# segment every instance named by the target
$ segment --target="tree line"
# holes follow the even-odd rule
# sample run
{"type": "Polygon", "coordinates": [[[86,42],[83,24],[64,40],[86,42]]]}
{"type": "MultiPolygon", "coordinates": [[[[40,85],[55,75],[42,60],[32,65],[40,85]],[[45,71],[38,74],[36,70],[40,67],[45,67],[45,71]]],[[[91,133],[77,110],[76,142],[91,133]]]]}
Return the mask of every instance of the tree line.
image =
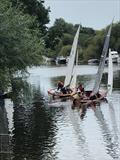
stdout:
{"type": "MultiPolygon", "coordinates": [[[[58,19],[57,18],[53,26],[49,28],[47,33],[46,40],[46,47],[50,49],[51,52],[48,53],[48,56],[59,56],[57,55],[69,56],[69,55],[73,41],[74,36],[78,27],[78,24],[74,25],[70,23],[65,22],[65,20],[61,18],[58,19]]],[[[82,61],[87,62],[88,59],[93,58],[97,58],[99,59],[102,52],[104,42],[105,38],[109,25],[105,28],[101,30],[94,30],[93,28],[85,27],[81,25],[79,37],[78,50],[79,55],[79,59],[82,61]]],[[[110,48],[113,50],[117,50],[120,54],[120,36],[119,38],[120,30],[120,22],[118,22],[113,24],[110,42],[110,48]]]]}
{"type": "MultiPolygon", "coordinates": [[[[78,24],[74,25],[66,22],[63,18],[56,19],[52,27],[47,28],[47,25],[50,21],[49,17],[50,7],[46,8],[43,0],[1,0],[0,3],[0,63],[0,90],[4,91],[12,84],[11,82],[16,74],[22,73],[23,76],[27,69],[25,68],[40,65],[42,62],[42,55],[49,57],[54,57],[62,55],[64,56],[68,56],[70,52],[74,36],[76,31],[78,27],[78,24]]],[[[79,59],[86,61],[90,58],[99,58],[101,53],[104,41],[106,30],[107,28],[98,31],[91,28],[85,27],[81,25],[81,28],[79,40],[79,46],[78,51],[79,55],[79,59]]],[[[110,44],[111,49],[117,50],[120,54],[120,22],[113,24],[112,34],[110,44]]]]}

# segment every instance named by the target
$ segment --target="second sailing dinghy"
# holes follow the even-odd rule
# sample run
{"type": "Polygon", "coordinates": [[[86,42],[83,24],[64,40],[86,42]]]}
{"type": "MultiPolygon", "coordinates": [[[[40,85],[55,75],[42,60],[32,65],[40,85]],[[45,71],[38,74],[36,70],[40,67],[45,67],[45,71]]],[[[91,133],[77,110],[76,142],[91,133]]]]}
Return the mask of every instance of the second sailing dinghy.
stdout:
{"type": "MultiPolygon", "coordinates": [[[[111,35],[112,23],[111,24],[108,31],[107,36],[106,36],[104,45],[100,60],[100,61],[98,69],[96,76],[95,83],[92,91],[85,91],[83,99],[80,95],[80,99],[77,100],[81,103],[79,104],[82,104],[89,105],[93,103],[94,101],[95,103],[98,102],[106,97],[108,91],[100,91],[100,85],[102,78],[103,73],[105,65],[105,61],[107,54],[109,46],[110,36],[111,35]]],[[[73,105],[75,101],[78,105],[78,103],[75,98],[73,101],[73,105]]],[[[112,81],[111,83],[112,79],[111,78],[108,78],[111,85],[112,81]]],[[[110,77],[110,75],[108,76],[110,77]]]]}
{"type": "MultiPolygon", "coordinates": [[[[112,28],[112,22],[111,24],[108,31],[105,41],[103,49],[101,56],[99,65],[97,75],[96,73],[96,77],[94,87],[92,93],[92,95],[96,95],[99,91],[101,82],[104,69],[105,65],[105,59],[106,59],[109,46],[110,37],[112,28]]],[[[103,94],[102,92],[101,94],[103,94]]]]}
{"type": "MultiPolygon", "coordinates": [[[[79,26],[75,36],[74,39],[71,50],[68,63],[67,66],[67,72],[66,74],[64,83],[62,87],[63,89],[68,88],[72,91],[70,92],[74,92],[74,90],[73,85],[75,88],[75,84],[72,83],[76,83],[76,81],[74,76],[75,72],[74,74],[75,66],[74,68],[75,64],[75,60],[77,52],[78,41],[80,29],[80,26],[79,26]]],[[[71,93],[64,93],[60,90],[56,88],[57,89],[52,89],[48,90],[48,94],[53,96],[56,97],[60,98],[64,97],[68,97],[71,96],[71,93]]]]}

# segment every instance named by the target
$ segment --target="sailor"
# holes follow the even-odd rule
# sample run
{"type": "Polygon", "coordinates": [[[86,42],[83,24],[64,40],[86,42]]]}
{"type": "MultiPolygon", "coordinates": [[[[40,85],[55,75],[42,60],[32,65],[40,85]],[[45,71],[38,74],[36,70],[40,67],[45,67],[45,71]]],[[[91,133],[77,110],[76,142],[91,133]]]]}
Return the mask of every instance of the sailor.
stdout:
{"type": "Polygon", "coordinates": [[[81,83],[80,85],[79,83],[79,87],[78,85],[77,90],[78,94],[80,92],[84,93],[84,88],[81,83]]]}
{"type": "Polygon", "coordinates": [[[62,81],[58,81],[57,87],[58,85],[57,90],[61,90],[62,89],[64,85],[62,81]]]}
{"type": "Polygon", "coordinates": [[[94,100],[101,97],[101,94],[98,92],[95,94],[90,95],[90,100],[94,100]]]}
{"type": "Polygon", "coordinates": [[[67,94],[67,90],[65,86],[64,88],[64,83],[62,81],[58,81],[58,85],[57,90],[63,93],[63,94],[67,94]]]}
{"type": "Polygon", "coordinates": [[[70,85],[68,85],[65,87],[67,94],[69,94],[73,92],[73,91],[70,87],[70,85]]]}

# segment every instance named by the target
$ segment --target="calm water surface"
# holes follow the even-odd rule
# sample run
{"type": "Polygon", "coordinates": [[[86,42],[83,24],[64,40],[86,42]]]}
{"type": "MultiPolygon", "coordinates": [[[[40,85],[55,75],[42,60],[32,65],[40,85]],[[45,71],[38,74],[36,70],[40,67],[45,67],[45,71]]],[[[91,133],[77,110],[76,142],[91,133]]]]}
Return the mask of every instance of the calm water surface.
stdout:
{"type": "MultiPolygon", "coordinates": [[[[84,118],[81,119],[80,114],[80,110],[76,108],[74,111],[71,107],[71,101],[69,100],[61,102],[52,103],[47,94],[47,90],[56,86],[58,79],[64,80],[64,76],[66,73],[66,67],[50,67],[52,68],[44,67],[40,67],[29,69],[30,75],[27,79],[27,82],[20,82],[14,86],[14,92],[15,94],[11,102],[8,98],[5,102],[1,102],[1,108],[0,112],[2,119],[0,122],[0,133],[7,133],[9,128],[10,133],[12,137],[12,149],[11,154],[13,160],[115,160],[120,160],[120,71],[118,66],[114,68],[114,83],[113,92],[111,96],[108,103],[104,102],[97,106],[89,108],[86,110],[84,118]],[[8,119],[9,124],[6,123],[8,119]],[[5,114],[7,109],[7,115],[5,114]]],[[[78,75],[77,82],[80,82],[84,85],[85,89],[92,89],[94,82],[95,78],[95,74],[97,70],[97,66],[80,66],[76,68],[78,75]]],[[[107,74],[105,72],[102,82],[101,87],[106,89],[107,79],[107,74]]],[[[1,159],[5,160],[5,155],[1,154],[1,159]]],[[[107,67],[105,70],[107,72],[107,67]]]]}

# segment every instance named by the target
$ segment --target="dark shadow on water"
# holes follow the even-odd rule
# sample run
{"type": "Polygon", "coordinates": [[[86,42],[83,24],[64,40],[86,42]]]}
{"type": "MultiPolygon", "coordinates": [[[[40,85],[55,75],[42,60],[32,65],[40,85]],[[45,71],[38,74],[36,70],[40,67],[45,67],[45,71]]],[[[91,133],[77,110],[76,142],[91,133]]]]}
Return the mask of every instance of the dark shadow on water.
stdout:
{"type": "Polygon", "coordinates": [[[42,95],[41,97],[40,91],[35,88],[33,88],[25,82],[21,82],[22,84],[20,88],[18,86],[17,80],[14,84],[13,93],[14,93],[13,100],[14,109],[13,118],[14,125],[12,141],[13,149],[13,160],[22,160],[26,158],[26,159],[33,160],[48,160],[55,159],[56,155],[53,151],[56,142],[55,141],[55,137],[57,129],[54,123],[53,117],[50,114],[49,109],[46,109],[44,105],[44,101],[42,95]],[[18,87],[19,89],[16,88],[18,87]]]}
{"type": "Polygon", "coordinates": [[[5,107],[4,99],[0,99],[0,160],[9,160],[10,156],[10,151],[11,153],[10,148],[10,139],[8,125],[7,113],[5,107]]]}

